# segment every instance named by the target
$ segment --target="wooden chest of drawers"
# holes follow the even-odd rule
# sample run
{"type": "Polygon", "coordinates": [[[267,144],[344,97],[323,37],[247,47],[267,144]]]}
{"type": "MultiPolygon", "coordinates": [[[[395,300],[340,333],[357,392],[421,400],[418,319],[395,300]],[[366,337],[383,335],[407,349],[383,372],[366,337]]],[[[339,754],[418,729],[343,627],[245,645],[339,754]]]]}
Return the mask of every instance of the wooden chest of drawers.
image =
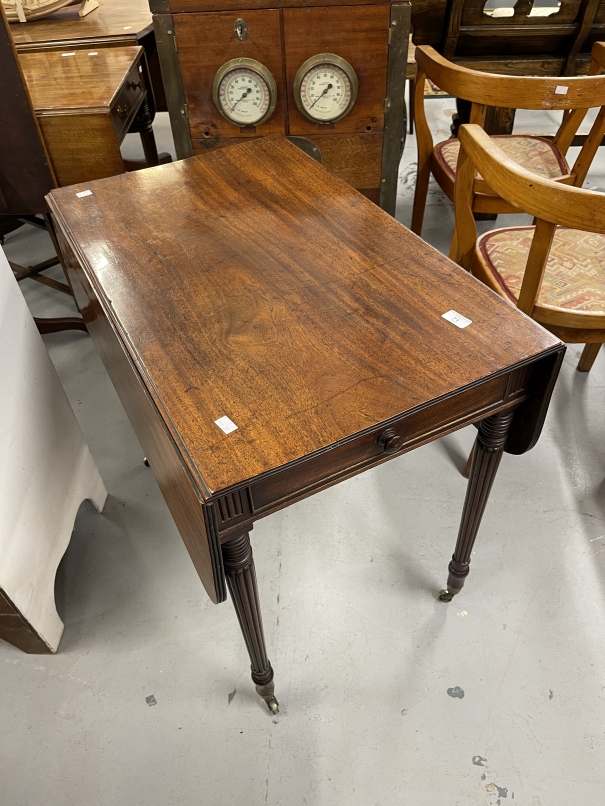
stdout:
{"type": "MultiPolygon", "coordinates": [[[[405,133],[404,93],[410,10],[410,3],[392,4],[383,0],[316,0],[308,7],[295,0],[277,0],[266,8],[261,0],[150,0],[177,154],[182,158],[260,136],[280,134],[292,137],[310,153],[321,156],[326,169],[358,189],[389,212],[394,213],[398,167],[405,133]],[[224,65],[260,64],[274,80],[274,108],[267,117],[254,126],[228,119],[218,106],[215,78],[224,65]],[[351,68],[356,95],[349,109],[339,119],[317,120],[312,109],[301,109],[301,70],[308,60],[324,57],[338,65],[343,61],[351,68]]],[[[329,91],[335,95],[339,85],[330,83],[329,91]]]]}

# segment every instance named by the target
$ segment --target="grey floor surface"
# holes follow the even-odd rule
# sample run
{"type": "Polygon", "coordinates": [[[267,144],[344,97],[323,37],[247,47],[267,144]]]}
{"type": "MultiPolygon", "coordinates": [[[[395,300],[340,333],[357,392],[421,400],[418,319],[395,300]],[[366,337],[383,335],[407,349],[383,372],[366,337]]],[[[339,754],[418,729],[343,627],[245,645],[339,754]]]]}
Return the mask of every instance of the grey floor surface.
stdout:
{"type": "MultiPolygon", "coordinates": [[[[93,344],[84,333],[64,333],[44,338],[111,495],[102,516],[85,503],[57,578],[57,599],[67,627],[57,656],[27,656],[8,645],[0,644],[0,806],[427,806],[585,806],[603,803],[605,787],[605,427],[604,414],[605,356],[600,354],[589,376],[574,371],[581,348],[570,346],[541,441],[528,455],[503,459],[473,557],[471,576],[463,593],[449,605],[436,601],[454,545],[466,484],[460,473],[473,439],[472,428],[403,456],[259,522],[252,533],[267,637],[282,712],[273,718],[253,691],[246,652],[230,602],[215,607],[208,601],[93,344]]],[[[446,251],[454,222],[451,206],[436,187],[431,188],[424,237],[446,251]]],[[[6,238],[8,257],[28,263],[52,254],[45,234],[26,227],[6,238]]],[[[71,310],[68,298],[28,281],[21,286],[34,313],[56,316],[71,310]]],[[[399,220],[409,223],[414,180],[415,142],[408,137],[400,178],[399,220]]],[[[453,100],[430,100],[432,120],[446,136],[453,100]]],[[[602,153],[587,184],[604,185],[602,153]]],[[[161,147],[170,145],[166,118],[156,122],[161,147]]],[[[520,115],[519,129],[545,125],[520,115]]]]}

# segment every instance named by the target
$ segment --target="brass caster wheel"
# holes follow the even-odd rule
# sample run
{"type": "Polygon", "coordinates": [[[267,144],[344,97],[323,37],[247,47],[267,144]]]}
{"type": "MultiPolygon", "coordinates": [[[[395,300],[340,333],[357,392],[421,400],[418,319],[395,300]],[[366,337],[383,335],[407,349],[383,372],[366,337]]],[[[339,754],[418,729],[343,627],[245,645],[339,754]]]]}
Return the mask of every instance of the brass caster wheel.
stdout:
{"type": "Polygon", "coordinates": [[[438,597],[439,601],[444,602],[450,602],[455,595],[459,593],[460,589],[447,588],[440,591],[438,597]]]}
{"type": "Polygon", "coordinates": [[[150,464],[147,458],[145,457],[144,456],[143,462],[146,467],[150,467],[150,464]]]}
{"type": "Polygon", "coordinates": [[[279,706],[278,702],[274,696],[264,698],[266,702],[269,709],[273,715],[279,714],[279,706]]]}

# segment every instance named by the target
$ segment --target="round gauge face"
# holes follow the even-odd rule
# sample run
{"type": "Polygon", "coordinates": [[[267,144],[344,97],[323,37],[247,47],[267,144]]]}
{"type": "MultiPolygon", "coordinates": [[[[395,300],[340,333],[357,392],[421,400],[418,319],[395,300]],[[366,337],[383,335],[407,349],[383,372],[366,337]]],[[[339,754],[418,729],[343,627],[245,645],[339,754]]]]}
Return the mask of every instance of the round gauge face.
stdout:
{"type": "Polygon", "coordinates": [[[239,59],[226,64],[216,73],[214,91],[214,100],[219,110],[227,120],[238,126],[256,125],[268,118],[274,109],[276,101],[276,87],[272,76],[264,66],[251,60],[239,59]]]}
{"type": "Polygon", "coordinates": [[[345,60],[333,55],[324,54],[324,56],[314,57],[301,66],[295,82],[295,97],[300,111],[307,117],[314,121],[327,123],[341,119],[350,111],[354,104],[357,92],[357,80],[354,70],[345,60]]]}

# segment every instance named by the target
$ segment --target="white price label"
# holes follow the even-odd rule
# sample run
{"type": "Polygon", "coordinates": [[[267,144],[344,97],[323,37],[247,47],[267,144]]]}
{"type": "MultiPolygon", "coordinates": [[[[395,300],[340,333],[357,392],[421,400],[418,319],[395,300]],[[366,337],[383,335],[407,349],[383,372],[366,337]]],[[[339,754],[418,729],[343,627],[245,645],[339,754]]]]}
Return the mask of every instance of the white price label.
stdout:
{"type": "Polygon", "coordinates": [[[454,310],[451,310],[441,315],[442,317],[456,326],[461,329],[465,328],[472,323],[472,320],[465,317],[454,310]]]}
{"type": "Polygon", "coordinates": [[[76,197],[80,198],[92,195],[92,191],[90,190],[86,190],[76,193],[76,197]]]}
{"type": "Polygon", "coordinates": [[[568,86],[558,85],[555,89],[555,94],[562,95],[566,95],[568,91],[568,86]]]}
{"type": "Polygon", "coordinates": [[[223,416],[214,422],[226,435],[234,431],[238,428],[231,420],[228,416],[223,416]]]}

